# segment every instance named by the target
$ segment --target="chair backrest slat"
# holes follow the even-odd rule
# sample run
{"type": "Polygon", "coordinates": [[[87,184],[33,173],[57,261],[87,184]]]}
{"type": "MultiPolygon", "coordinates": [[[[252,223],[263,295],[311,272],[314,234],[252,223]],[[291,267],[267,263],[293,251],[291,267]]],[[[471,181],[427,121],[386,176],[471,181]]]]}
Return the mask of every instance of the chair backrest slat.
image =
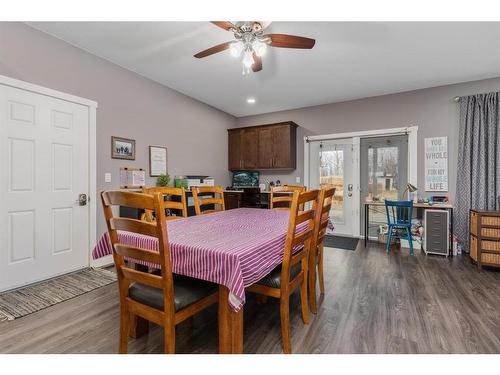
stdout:
{"type": "Polygon", "coordinates": [[[102,197],[104,204],[108,205],[123,206],[133,208],[155,210],[154,197],[152,196],[145,196],[141,193],[129,192],[125,192],[129,194],[124,195],[122,191],[107,191],[102,197]]]}
{"type": "MultiPolygon", "coordinates": [[[[166,216],[167,220],[173,220],[188,216],[187,207],[186,197],[184,188],[166,187],[150,187],[146,188],[143,188],[143,193],[153,195],[159,192],[164,198],[164,206],[166,210],[166,216]],[[175,215],[171,213],[173,209],[176,211],[175,215]],[[171,199],[175,197],[176,201],[171,199]]],[[[147,221],[151,222],[153,221],[152,212],[151,210],[146,210],[146,217],[147,221]]]]}
{"type": "Polygon", "coordinates": [[[298,245],[302,245],[305,241],[311,238],[313,231],[314,230],[306,230],[305,232],[298,234],[295,236],[292,242],[292,247],[294,248],[298,246],[298,245]]]}
{"type": "Polygon", "coordinates": [[[122,268],[122,272],[125,278],[131,281],[146,285],[160,289],[164,288],[162,277],[152,274],[147,273],[129,268],[122,268]]]}
{"type": "Polygon", "coordinates": [[[276,186],[271,188],[270,201],[270,209],[290,209],[293,197],[293,193],[297,191],[301,193],[307,190],[304,186],[288,185],[282,186],[276,186]]]}
{"type": "Polygon", "coordinates": [[[198,215],[210,213],[223,211],[225,210],[224,193],[224,189],[219,186],[196,186],[192,187],[192,191],[196,215],[198,215]],[[208,205],[213,205],[216,207],[214,209],[208,208],[203,207],[208,205]],[[209,194],[208,198],[203,196],[209,194]]]}
{"type": "Polygon", "coordinates": [[[296,222],[297,225],[307,220],[309,220],[314,219],[315,215],[315,212],[314,212],[310,210],[306,211],[302,211],[297,215],[296,222]]]}
{"type": "Polygon", "coordinates": [[[145,262],[159,265],[161,262],[159,253],[146,249],[144,249],[127,245],[119,244],[115,244],[115,251],[120,255],[126,258],[137,259],[145,262]]]}
{"type": "Polygon", "coordinates": [[[158,233],[158,229],[156,225],[146,222],[134,219],[128,218],[117,217],[117,218],[110,218],[111,229],[118,230],[127,231],[154,237],[157,237],[158,233]]]}

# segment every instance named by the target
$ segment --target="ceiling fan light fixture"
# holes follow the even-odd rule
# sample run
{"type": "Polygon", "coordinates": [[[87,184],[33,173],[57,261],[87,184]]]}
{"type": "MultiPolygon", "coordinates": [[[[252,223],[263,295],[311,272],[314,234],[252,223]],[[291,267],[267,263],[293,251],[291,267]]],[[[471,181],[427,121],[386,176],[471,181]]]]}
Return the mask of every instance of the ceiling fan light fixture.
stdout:
{"type": "Polygon", "coordinates": [[[250,68],[254,63],[253,54],[251,50],[247,50],[244,52],[244,56],[242,62],[245,68],[250,68]]]}
{"type": "Polygon", "coordinates": [[[241,41],[237,41],[232,43],[231,44],[229,50],[230,50],[230,54],[234,57],[239,57],[241,54],[243,50],[243,44],[241,41]]]}
{"type": "Polygon", "coordinates": [[[252,48],[255,53],[260,57],[264,56],[267,49],[267,44],[262,42],[257,39],[252,42],[252,48]]]}

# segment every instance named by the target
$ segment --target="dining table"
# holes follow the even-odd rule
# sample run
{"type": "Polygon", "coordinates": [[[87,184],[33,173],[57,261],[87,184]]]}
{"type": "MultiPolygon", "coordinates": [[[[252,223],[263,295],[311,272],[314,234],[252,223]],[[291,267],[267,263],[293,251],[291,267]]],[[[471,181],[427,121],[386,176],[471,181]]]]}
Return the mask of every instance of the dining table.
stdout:
{"type": "MultiPolygon", "coordinates": [[[[168,240],[173,273],[191,277],[219,284],[218,322],[219,326],[219,353],[229,354],[243,353],[243,314],[245,302],[245,288],[253,284],[268,274],[276,267],[282,263],[285,242],[287,234],[289,214],[289,210],[273,210],[254,208],[239,208],[230,210],[167,221],[168,240]]],[[[151,250],[158,251],[158,242],[157,238],[129,232],[118,231],[119,242],[125,244],[151,250]]],[[[93,260],[112,254],[113,250],[107,232],[101,236],[92,253],[93,260]]],[[[157,265],[145,263],[134,259],[136,263],[155,268],[157,265]]],[[[136,325],[140,324],[140,319],[135,319],[136,325]]]]}

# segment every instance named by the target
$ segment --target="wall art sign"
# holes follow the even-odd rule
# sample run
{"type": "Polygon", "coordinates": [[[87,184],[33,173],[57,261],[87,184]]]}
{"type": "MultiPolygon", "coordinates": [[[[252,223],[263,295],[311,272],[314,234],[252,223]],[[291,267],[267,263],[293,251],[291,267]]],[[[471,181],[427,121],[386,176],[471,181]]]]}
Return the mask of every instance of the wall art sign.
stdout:
{"type": "Polygon", "coordinates": [[[441,192],[448,191],[448,156],[447,137],[434,137],[430,138],[425,138],[425,191],[437,191],[441,192]]]}
{"type": "Polygon", "coordinates": [[[166,175],[167,173],[167,147],[149,146],[149,159],[150,175],[151,177],[155,176],[166,175]]]}

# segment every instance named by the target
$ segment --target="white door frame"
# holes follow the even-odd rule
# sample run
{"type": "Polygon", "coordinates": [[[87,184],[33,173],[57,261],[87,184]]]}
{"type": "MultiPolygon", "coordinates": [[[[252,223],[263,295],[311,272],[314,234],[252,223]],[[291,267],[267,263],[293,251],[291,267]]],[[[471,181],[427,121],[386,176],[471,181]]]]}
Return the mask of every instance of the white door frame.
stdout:
{"type": "Polygon", "coordinates": [[[94,266],[95,264],[91,257],[92,250],[96,243],[96,218],[97,204],[96,163],[96,111],[98,106],[97,102],[62,92],[37,85],[9,77],[0,75],[0,84],[27,91],[67,101],[88,107],[89,111],[89,195],[88,199],[89,211],[89,234],[88,253],[89,265],[94,266]]]}
{"type": "MultiPolygon", "coordinates": [[[[340,133],[324,135],[308,136],[304,136],[304,179],[309,189],[309,143],[312,141],[317,141],[347,138],[353,138],[353,152],[354,166],[357,173],[353,173],[353,184],[355,187],[353,194],[353,201],[360,202],[360,139],[363,138],[408,134],[408,182],[418,187],[417,179],[418,171],[418,126],[409,126],[407,127],[395,128],[372,130],[340,133]]],[[[357,204],[354,211],[355,217],[354,219],[353,234],[355,236],[361,237],[360,230],[360,219],[359,204],[357,204]]]]}

